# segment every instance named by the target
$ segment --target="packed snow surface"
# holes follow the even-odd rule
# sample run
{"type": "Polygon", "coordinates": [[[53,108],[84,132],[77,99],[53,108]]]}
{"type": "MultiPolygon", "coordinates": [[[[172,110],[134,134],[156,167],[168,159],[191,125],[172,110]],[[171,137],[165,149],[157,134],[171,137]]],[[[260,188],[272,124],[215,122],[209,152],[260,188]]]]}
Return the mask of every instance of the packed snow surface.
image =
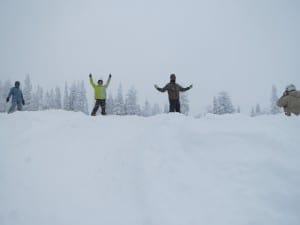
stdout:
{"type": "Polygon", "coordinates": [[[80,113],[57,111],[46,111],[42,112],[17,112],[13,114],[0,114],[0,225],[198,225],[300,225],[300,117],[285,117],[284,115],[251,117],[240,114],[220,116],[211,115],[198,119],[178,114],[166,114],[147,118],[124,116],[90,117],[80,113]]]}

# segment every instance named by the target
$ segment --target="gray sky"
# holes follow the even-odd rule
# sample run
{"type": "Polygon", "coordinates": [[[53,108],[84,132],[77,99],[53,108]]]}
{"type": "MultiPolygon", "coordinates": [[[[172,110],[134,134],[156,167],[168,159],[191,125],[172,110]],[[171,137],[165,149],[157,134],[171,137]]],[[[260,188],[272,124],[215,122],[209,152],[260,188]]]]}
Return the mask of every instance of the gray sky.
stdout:
{"type": "MultiPolygon", "coordinates": [[[[259,102],[263,108],[269,104],[272,83],[276,85],[280,95],[287,84],[293,83],[300,89],[300,0],[206,0],[165,0],[128,0],[124,1],[104,0],[93,1],[59,0],[0,0],[0,27],[1,31],[0,54],[0,79],[23,80],[26,74],[30,74],[33,84],[39,84],[48,89],[60,83],[62,88],[65,81],[87,80],[89,72],[93,73],[95,79],[106,78],[110,72],[113,76],[110,89],[116,94],[120,82],[126,90],[132,85],[136,86],[141,102],[146,98],[151,102],[167,103],[167,95],[159,93],[153,88],[153,84],[164,85],[169,81],[169,73],[177,74],[177,82],[183,85],[193,84],[194,88],[189,93],[191,110],[193,114],[203,111],[212,101],[213,96],[223,90],[228,91],[235,105],[240,105],[243,112],[248,112],[251,106],[259,102]]],[[[93,99],[91,88],[87,86],[89,99],[93,99]]]]}

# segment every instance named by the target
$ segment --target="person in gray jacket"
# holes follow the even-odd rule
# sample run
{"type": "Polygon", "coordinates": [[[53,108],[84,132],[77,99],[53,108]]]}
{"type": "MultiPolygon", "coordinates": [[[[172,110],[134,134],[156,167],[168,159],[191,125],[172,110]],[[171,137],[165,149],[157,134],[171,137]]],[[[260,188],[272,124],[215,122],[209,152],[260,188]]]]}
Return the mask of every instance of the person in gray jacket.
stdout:
{"type": "Polygon", "coordinates": [[[6,97],[6,102],[9,102],[11,96],[12,96],[12,100],[10,109],[9,109],[8,113],[13,113],[17,106],[17,110],[20,111],[22,110],[22,105],[25,105],[25,103],[22,92],[20,88],[20,83],[21,82],[17,81],[15,82],[15,86],[11,88],[7,98],[6,97]]]}
{"type": "Polygon", "coordinates": [[[291,84],[287,86],[285,92],[284,92],[282,97],[277,101],[277,105],[284,108],[285,115],[290,116],[291,116],[292,113],[296,115],[300,115],[300,91],[297,91],[295,85],[291,84]]]}

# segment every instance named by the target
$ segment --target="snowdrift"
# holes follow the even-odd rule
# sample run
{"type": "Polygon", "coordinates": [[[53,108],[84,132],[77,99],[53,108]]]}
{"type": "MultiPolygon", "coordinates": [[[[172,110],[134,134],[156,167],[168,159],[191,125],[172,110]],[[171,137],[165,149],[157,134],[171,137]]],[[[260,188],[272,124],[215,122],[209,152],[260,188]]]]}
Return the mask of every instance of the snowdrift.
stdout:
{"type": "Polygon", "coordinates": [[[108,116],[89,117],[79,113],[56,111],[43,112],[17,112],[13,114],[0,114],[0,225],[189,225],[268,225],[300,225],[300,117],[288,118],[282,115],[251,118],[243,115],[209,116],[197,119],[177,114],[167,114],[148,118],[108,116]]]}

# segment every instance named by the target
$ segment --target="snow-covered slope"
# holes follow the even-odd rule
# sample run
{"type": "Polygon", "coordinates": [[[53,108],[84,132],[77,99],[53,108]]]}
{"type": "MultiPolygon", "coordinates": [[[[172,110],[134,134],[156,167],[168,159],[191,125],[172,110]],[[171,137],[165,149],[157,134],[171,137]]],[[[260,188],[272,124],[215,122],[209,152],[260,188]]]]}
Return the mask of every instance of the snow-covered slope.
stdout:
{"type": "Polygon", "coordinates": [[[19,112],[9,115],[0,113],[0,225],[168,225],[300,225],[300,117],[288,118],[282,115],[251,118],[243,115],[209,116],[200,119],[196,119],[177,114],[162,115],[149,118],[108,116],[104,117],[88,117],[80,113],[57,111],[46,112],[19,112]]]}

